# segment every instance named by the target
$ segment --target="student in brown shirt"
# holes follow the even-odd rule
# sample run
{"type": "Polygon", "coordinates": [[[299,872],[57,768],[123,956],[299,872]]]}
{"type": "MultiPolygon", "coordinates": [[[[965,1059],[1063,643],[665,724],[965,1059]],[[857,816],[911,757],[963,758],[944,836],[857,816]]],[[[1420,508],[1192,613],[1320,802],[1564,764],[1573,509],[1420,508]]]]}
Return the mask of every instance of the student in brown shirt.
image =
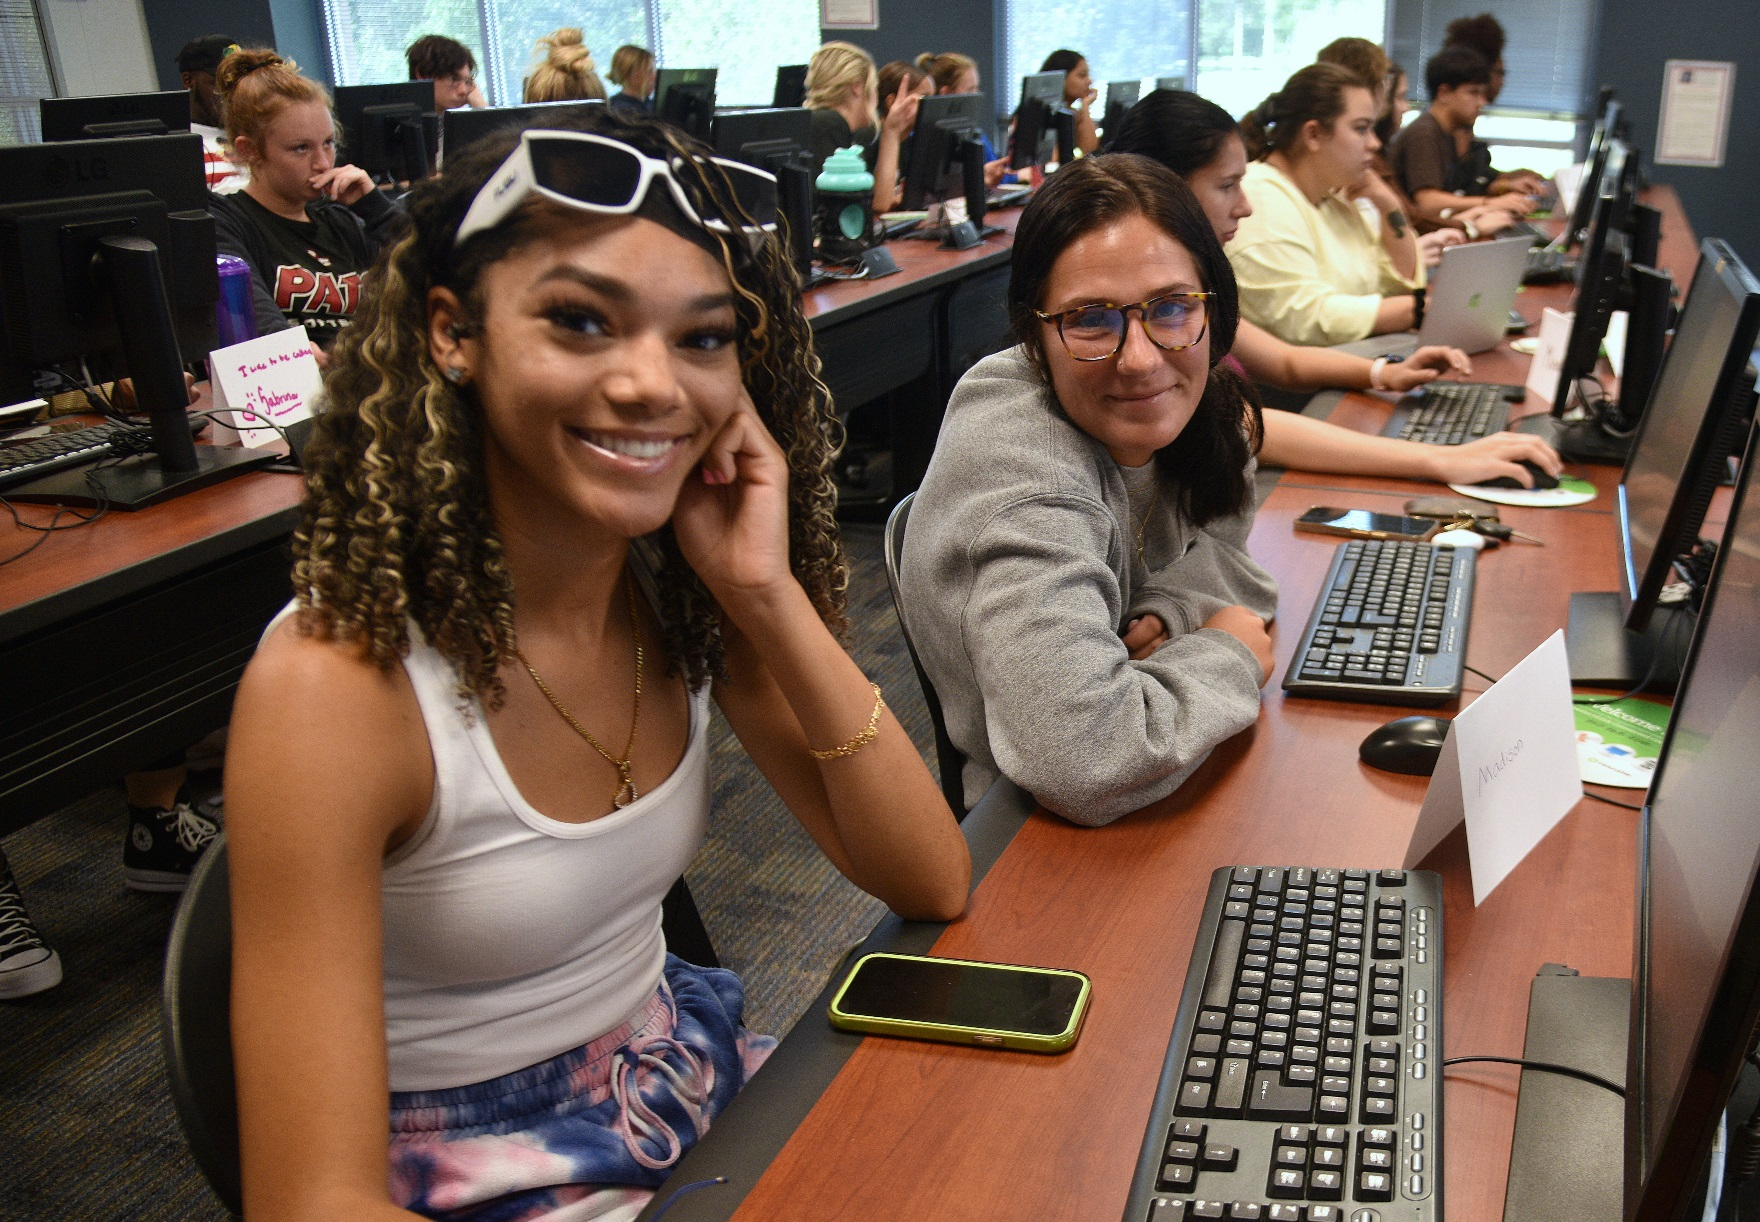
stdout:
{"type": "MultiPolygon", "coordinates": [[[[1482,56],[1464,47],[1446,47],[1426,64],[1426,81],[1431,100],[1429,108],[1398,134],[1388,152],[1388,162],[1422,220],[1444,224],[1460,212],[1483,206],[1500,209],[1515,217],[1528,211],[1527,197],[1512,193],[1495,196],[1470,195],[1472,167],[1465,154],[1477,116],[1484,107],[1492,71],[1482,56]]],[[[1467,229],[1469,238],[1479,236],[1476,225],[1467,229]]]]}

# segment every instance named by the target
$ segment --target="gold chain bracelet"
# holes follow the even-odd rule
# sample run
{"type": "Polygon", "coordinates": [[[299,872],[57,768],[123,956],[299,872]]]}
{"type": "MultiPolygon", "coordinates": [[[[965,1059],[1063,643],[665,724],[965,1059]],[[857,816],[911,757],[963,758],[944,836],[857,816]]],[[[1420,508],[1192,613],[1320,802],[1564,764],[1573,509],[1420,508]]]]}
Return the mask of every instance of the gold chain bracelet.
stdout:
{"type": "Polygon", "coordinates": [[[843,745],[824,751],[809,749],[812,756],[817,759],[826,760],[846,757],[855,754],[874,740],[877,736],[879,719],[885,706],[881,688],[878,684],[871,684],[876,698],[874,707],[866,727],[843,745]]]}

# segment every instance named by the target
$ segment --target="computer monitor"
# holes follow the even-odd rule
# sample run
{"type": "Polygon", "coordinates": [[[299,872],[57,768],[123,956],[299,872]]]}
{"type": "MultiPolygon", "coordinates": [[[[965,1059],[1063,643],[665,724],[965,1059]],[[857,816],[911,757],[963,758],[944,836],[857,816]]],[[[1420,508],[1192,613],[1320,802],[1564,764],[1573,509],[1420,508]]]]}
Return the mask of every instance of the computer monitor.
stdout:
{"type": "Polygon", "coordinates": [[[463,108],[448,110],[441,115],[443,150],[450,155],[497,131],[510,128],[520,130],[564,124],[606,103],[599,100],[543,103],[483,109],[463,108]]]}
{"type": "Polygon", "coordinates": [[[337,163],[358,165],[379,181],[407,182],[426,178],[433,172],[436,150],[431,147],[423,117],[434,108],[433,82],[420,80],[386,84],[341,86],[333,90],[333,107],[337,125],[337,163]]]}
{"type": "Polygon", "coordinates": [[[47,142],[59,142],[85,139],[163,134],[190,130],[190,103],[187,89],[127,94],[39,99],[39,108],[43,139],[47,142]]]}
{"type": "Polygon", "coordinates": [[[1185,75],[1165,76],[1156,78],[1156,88],[1161,89],[1184,91],[1188,88],[1185,75]]]}
{"type": "Polygon", "coordinates": [[[1106,139],[1110,140],[1122,124],[1126,115],[1139,99],[1141,81],[1133,80],[1108,82],[1101,127],[1106,139]]]}
{"type": "Polygon", "coordinates": [[[150,419],[154,453],[95,470],[78,470],[8,489],[8,499],[135,508],[209,484],[275,458],[255,451],[193,446],[188,423],[183,363],[204,357],[216,342],[217,271],[214,220],[205,209],[207,195],[201,137],[188,134],[0,147],[0,283],[31,290],[0,294],[0,402],[35,397],[57,380],[46,372],[77,364],[97,379],[132,377],[137,401],[150,419]]]}
{"type": "Polygon", "coordinates": [[[1625,194],[1631,183],[1624,173],[1628,152],[1623,142],[1613,140],[1605,150],[1606,173],[1600,175],[1601,190],[1594,200],[1578,266],[1572,325],[1553,402],[1553,416],[1563,416],[1578,382],[1593,373],[1611,316],[1618,303],[1620,284],[1626,270],[1629,244],[1622,224],[1631,200],[1625,194]]]}
{"type": "Polygon", "coordinates": [[[1064,105],[1065,72],[1052,71],[1025,75],[1022,81],[1021,100],[1017,113],[1009,166],[1017,170],[1043,164],[1056,156],[1060,162],[1068,158],[1068,151],[1057,147],[1058,113],[1067,109],[1064,105]]]}
{"type": "Polygon", "coordinates": [[[799,272],[810,274],[812,258],[813,169],[811,163],[811,112],[799,107],[725,111],[715,115],[713,144],[718,155],[766,170],[777,176],[779,210],[784,226],[783,239],[799,272]]]}
{"type": "Polygon", "coordinates": [[[1760,488],[1754,487],[1754,446],[1751,440],[1732,506],[1641,821],[1632,1000],[1626,1075],[1623,1214],[1627,1222],[1671,1222],[1682,1217],[1706,1174],[1713,1138],[1753,1038],[1760,1005],[1760,820],[1755,815],[1755,793],[1760,790],[1760,578],[1760,488]]]}
{"type": "Polygon", "coordinates": [[[809,65],[778,65],[773,95],[772,106],[776,108],[796,108],[804,106],[806,95],[805,81],[809,65]]]}
{"type": "Polygon", "coordinates": [[[987,197],[982,178],[983,155],[980,135],[986,122],[989,103],[984,94],[957,94],[925,97],[920,104],[905,175],[904,209],[920,210],[930,201],[965,194],[971,220],[977,224],[983,217],[987,197]],[[969,169],[975,148],[979,177],[974,197],[969,169]]]}
{"type": "Polygon", "coordinates": [[[1620,541],[1621,591],[1629,630],[1644,630],[1677,558],[1693,547],[1713,494],[1726,474],[1726,462],[1753,394],[1753,381],[1747,370],[1760,328],[1760,284],[1725,242],[1706,238],[1688,299],[1637,432],[1615,499],[1620,541]]]}
{"type": "Polygon", "coordinates": [[[1617,135],[1616,128],[1621,118],[1621,103],[1609,97],[1592,132],[1584,163],[1585,167],[1569,222],[1560,237],[1561,247],[1568,247],[1582,240],[1585,229],[1589,226],[1595,201],[1603,191],[1602,180],[1609,149],[1609,141],[1617,135]]]}
{"type": "Polygon", "coordinates": [[[662,68],[657,71],[655,89],[655,114],[706,143],[711,139],[715,100],[717,68],[662,68]]]}

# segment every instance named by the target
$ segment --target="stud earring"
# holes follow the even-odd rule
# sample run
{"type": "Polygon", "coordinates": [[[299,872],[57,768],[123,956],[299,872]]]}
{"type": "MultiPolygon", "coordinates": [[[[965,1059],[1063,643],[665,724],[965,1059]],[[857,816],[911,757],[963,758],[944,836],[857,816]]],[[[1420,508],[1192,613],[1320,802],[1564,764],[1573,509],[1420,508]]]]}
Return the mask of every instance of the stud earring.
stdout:
{"type": "Polygon", "coordinates": [[[465,371],[461,366],[449,365],[442,370],[444,378],[455,385],[462,384],[465,378],[465,371]]]}

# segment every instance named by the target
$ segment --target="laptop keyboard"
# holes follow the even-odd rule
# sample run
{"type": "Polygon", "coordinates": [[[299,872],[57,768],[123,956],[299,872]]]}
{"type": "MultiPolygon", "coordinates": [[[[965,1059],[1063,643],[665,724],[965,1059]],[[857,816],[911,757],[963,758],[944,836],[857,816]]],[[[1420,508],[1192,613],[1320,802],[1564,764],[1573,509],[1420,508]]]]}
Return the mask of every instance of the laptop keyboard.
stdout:
{"type": "Polygon", "coordinates": [[[1438,381],[1424,387],[1418,402],[1409,406],[1402,405],[1403,420],[1391,434],[1401,439],[1432,444],[1449,445],[1463,444],[1502,430],[1508,424],[1509,410],[1505,387],[1499,384],[1438,381]]]}
{"type": "Polygon", "coordinates": [[[1215,870],[1125,1216],[1127,1222],[1186,1222],[1193,1219],[1255,1219],[1264,1222],[1432,1222],[1441,1217],[1442,893],[1440,876],[1429,872],[1240,866],[1215,870]]]}
{"type": "Polygon", "coordinates": [[[1523,279],[1525,283],[1549,282],[1574,279],[1576,260],[1563,251],[1546,246],[1538,246],[1528,251],[1523,279]]]}
{"type": "Polygon", "coordinates": [[[1355,540],[1340,544],[1282,686],[1291,695],[1428,707],[1459,697],[1471,615],[1476,556],[1475,550],[1422,542],[1355,540]]]}

